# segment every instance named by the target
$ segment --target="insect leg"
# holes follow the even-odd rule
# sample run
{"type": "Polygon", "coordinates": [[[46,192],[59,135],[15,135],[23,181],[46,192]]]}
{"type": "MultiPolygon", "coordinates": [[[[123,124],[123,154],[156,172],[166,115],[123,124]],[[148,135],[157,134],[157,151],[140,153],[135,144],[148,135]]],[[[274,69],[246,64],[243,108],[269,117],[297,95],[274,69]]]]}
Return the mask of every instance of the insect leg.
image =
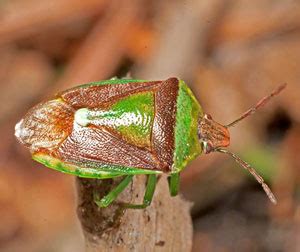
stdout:
{"type": "Polygon", "coordinates": [[[175,173],[171,174],[171,175],[169,179],[169,188],[170,194],[172,197],[177,195],[179,190],[180,178],[179,173],[175,173]]]}
{"type": "Polygon", "coordinates": [[[94,202],[100,207],[106,207],[110,205],[118,196],[128,185],[132,180],[133,176],[134,175],[127,175],[120,183],[120,184],[111,191],[105,196],[101,199],[99,199],[98,195],[94,193],[94,202]]]}
{"type": "Polygon", "coordinates": [[[150,205],[154,194],[157,181],[157,178],[155,174],[150,174],[152,175],[148,175],[148,179],[145,193],[143,201],[143,204],[129,204],[125,203],[124,206],[125,208],[142,209],[143,209],[150,205]]]}

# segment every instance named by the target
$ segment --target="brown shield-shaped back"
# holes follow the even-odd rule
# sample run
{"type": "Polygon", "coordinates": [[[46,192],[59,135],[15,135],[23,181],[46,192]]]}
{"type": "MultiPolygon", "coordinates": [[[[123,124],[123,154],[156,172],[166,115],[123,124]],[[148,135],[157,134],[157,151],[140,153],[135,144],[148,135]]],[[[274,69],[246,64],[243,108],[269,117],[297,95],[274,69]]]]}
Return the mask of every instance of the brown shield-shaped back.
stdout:
{"type": "Polygon", "coordinates": [[[138,81],[133,82],[122,80],[122,83],[118,84],[117,80],[112,83],[100,85],[87,85],[71,89],[61,93],[57,96],[63,99],[66,103],[74,108],[74,110],[82,108],[95,109],[104,109],[108,108],[117,101],[127,96],[140,92],[153,92],[155,103],[155,112],[151,136],[151,144],[150,148],[143,148],[135,146],[125,141],[120,134],[108,127],[101,127],[94,125],[89,125],[85,127],[75,124],[71,133],[62,143],[53,154],[58,158],[66,162],[79,164],[83,166],[88,166],[91,162],[100,165],[114,165],[147,169],[169,172],[173,164],[174,146],[174,131],[176,116],[176,99],[178,94],[179,84],[179,80],[175,78],[171,78],[165,81],[145,82],[138,81]]]}

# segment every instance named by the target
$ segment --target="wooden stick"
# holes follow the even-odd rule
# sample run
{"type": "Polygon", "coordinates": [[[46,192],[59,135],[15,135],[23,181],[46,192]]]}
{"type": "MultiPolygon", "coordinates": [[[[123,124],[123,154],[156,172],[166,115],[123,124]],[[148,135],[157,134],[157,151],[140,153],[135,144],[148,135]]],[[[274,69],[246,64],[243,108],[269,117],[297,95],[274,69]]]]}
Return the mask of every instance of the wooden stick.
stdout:
{"type": "Polygon", "coordinates": [[[78,213],[86,240],[86,252],[105,251],[190,251],[192,246],[192,225],[190,215],[190,208],[191,204],[185,201],[179,196],[172,198],[169,193],[168,185],[166,176],[163,176],[158,182],[153,201],[149,207],[143,210],[137,209],[129,209],[125,211],[118,202],[129,202],[140,203],[142,202],[146,183],[145,176],[135,176],[132,186],[127,188],[120,196],[117,201],[107,208],[98,208],[93,201],[93,190],[97,190],[103,196],[117,184],[120,180],[111,180],[77,179],[77,189],[79,198],[78,207],[78,213]]]}

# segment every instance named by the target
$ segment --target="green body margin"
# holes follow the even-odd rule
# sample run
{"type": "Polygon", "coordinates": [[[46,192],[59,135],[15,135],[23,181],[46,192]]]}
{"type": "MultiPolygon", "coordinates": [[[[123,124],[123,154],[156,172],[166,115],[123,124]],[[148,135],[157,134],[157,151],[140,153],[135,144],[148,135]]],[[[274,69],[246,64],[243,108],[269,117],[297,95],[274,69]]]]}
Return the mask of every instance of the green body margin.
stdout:
{"type": "Polygon", "coordinates": [[[122,166],[114,165],[106,165],[98,166],[100,165],[95,163],[91,162],[88,167],[84,167],[79,164],[76,165],[65,163],[58,159],[52,157],[46,154],[40,153],[32,154],[32,158],[36,161],[52,169],[57,170],[61,172],[73,175],[80,177],[88,178],[101,179],[105,179],[117,177],[126,175],[155,174],[161,174],[161,171],[148,170],[139,168],[122,166]]]}

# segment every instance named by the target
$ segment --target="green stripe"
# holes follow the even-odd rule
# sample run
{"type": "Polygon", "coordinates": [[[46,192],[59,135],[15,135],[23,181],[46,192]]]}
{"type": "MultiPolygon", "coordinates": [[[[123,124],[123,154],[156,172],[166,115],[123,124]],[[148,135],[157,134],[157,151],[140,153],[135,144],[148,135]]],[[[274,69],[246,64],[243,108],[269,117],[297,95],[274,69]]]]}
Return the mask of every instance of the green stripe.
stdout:
{"type": "Polygon", "coordinates": [[[108,112],[112,112],[105,117],[108,119],[113,120],[124,117],[125,114],[130,114],[132,118],[133,122],[127,125],[116,126],[117,129],[124,138],[129,142],[136,146],[143,147],[150,147],[151,141],[150,136],[154,118],[154,96],[153,92],[143,92],[130,95],[120,100],[114,104],[112,106],[108,112]]]}
{"type": "Polygon", "coordinates": [[[202,152],[198,137],[197,129],[198,125],[198,120],[199,116],[203,115],[202,109],[192,92],[184,82],[185,81],[180,80],[179,85],[179,91],[177,99],[177,109],[175,131],[175,145],[174,162],[174,166],[171,173],[181,172],[180,171],[185,168],[187,164],[202,152]]]}

